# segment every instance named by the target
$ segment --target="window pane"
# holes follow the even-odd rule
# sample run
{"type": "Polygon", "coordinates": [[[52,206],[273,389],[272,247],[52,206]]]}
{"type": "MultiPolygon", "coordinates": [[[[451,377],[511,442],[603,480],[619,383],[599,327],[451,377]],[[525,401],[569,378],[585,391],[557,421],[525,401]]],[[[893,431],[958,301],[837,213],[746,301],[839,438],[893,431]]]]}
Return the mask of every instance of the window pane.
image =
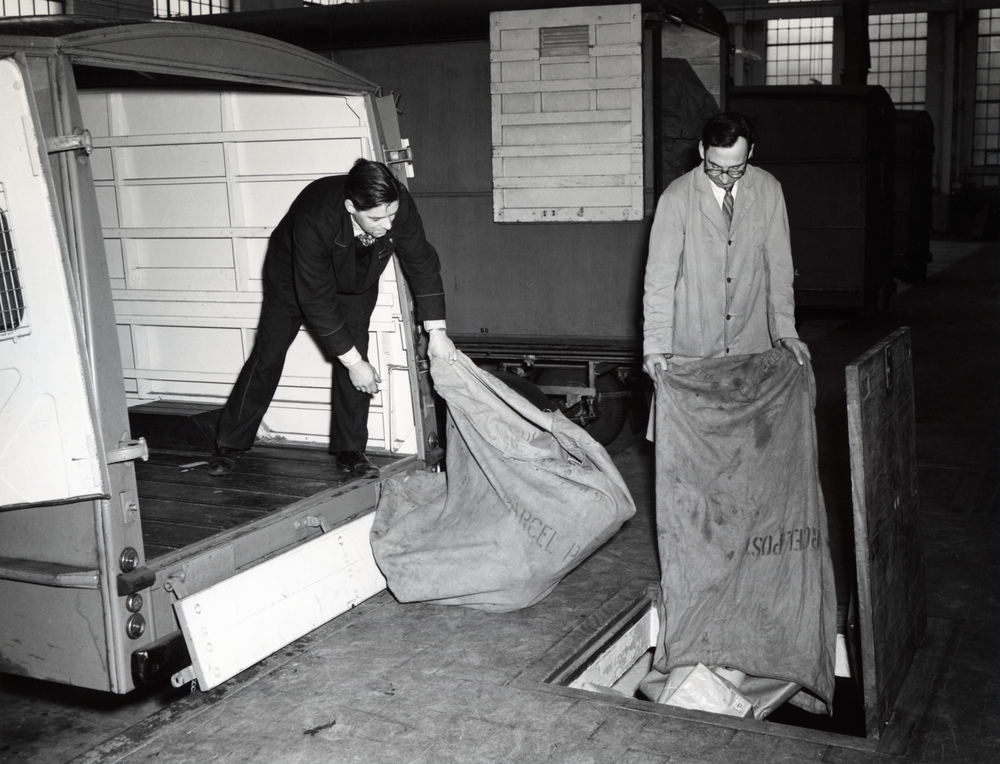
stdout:
{"type": "Polygon", "coordinates": [[[6,17],[48,15],[63,15],[63,3],[49,0],[0,0],[0,16],[6,17]]]}
{"type": "Polygon", "coordinates": [[[869,17],[869,38],[874,41],[870,44],[871,66],[870,82],[885,87],[897,108],[910,109],[924,109],[924,88],[914,88],[914,84],[923,84],[926,68],[926,13],[873,15],[869,17]]]}
{"type": "Polygon", "coordinates": [[[807,18],[768,20],[766,85],[832,83],[832,52],[833,30],[831,18],[807,18]]]}
{"type": "Polygon", "coordinates": [[[1000,52],[1000,13],[1000,9],[980,9],[978,26],[976,83],[973,128],[973,165],[984,166],[1000,165],[1000,52]]]}

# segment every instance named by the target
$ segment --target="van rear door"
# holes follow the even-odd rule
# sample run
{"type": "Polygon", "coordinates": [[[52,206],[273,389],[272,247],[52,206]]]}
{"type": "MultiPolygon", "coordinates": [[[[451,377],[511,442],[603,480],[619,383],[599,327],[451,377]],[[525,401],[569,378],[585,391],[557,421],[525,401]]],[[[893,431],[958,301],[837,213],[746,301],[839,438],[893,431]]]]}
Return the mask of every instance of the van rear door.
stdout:
{"type": "Polygon", "coordinates": [[[107,496],[109,480],[102,445],[98,437],[78,293],[65,244],[39,121],[23,66],[15,57],[0,58],[0,145],[5,146],[4,161],[0,166],[0,466],[0,508],[56,503],[107,496]]]}

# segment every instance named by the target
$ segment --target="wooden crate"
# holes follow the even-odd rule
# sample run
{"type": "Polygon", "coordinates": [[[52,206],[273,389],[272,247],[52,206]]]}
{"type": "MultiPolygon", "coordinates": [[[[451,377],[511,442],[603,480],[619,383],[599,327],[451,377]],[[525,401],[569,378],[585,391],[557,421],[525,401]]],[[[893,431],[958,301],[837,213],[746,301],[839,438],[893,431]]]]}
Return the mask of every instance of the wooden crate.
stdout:
{"type": "Polygon", "coordinates": [[[878,738],[888,719],[927,624],[924,577],[919,535],[919,507],[910,329],[902,327],[846,367],[849,438],[850,442],[861,645],[861,664],[867,737],[878,738]]]}
{"type": "Polygon", "coordinates": [[[643,196],[641,4],[499,12],[491,14],[491,81],[494,197],[495,222],[581,222],[642,220],[643,196]]]}

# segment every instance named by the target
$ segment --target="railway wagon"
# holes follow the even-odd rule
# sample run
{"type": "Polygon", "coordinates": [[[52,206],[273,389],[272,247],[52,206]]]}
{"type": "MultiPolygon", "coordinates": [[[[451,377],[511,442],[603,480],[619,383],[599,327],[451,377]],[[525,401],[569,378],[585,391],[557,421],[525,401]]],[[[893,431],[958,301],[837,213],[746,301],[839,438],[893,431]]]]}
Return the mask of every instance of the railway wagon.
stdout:
{"type": "MultiPolygon", "coordinates": [[[[298,191],[319,175],[345,173],[358,156],[386,160],[396,112],[379,101],[372,81],[300,48],[247,33],[178,22],[125,23],[53,17],[0,22],[0,497],[0,671],[120,694],[167,679],[209,689],[385,587],[367,541],[380,481],[351,479],[339,472],[324,446],[329,420],[330,363],[305,331],[294,342],[259,445],[226,477],[206,473],[213,413],[221,405],[251,348],[261,299],[261,266],[268,236],[298,191]]],[[[405,286],[390,267],[383,278],[371,329],[371,358],[384,381],[370,411],[368,448],[384,476],[424,468],[437,452],[433,403],[405,286]]]]}

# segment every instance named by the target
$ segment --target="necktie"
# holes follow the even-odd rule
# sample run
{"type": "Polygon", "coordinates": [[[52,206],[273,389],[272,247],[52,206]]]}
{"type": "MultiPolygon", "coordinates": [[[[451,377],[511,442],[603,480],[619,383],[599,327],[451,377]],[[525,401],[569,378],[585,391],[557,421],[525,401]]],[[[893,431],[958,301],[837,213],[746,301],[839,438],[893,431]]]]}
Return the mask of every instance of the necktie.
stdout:
{"type": "Polygon", "coordinates": [[[731,189],[726,189],[722,207],[727,226],[727,230],[731,226],[734,206],[734,199],[731,192],[731,189]]]}
{"type": "Polygon", "coordinates": [[[367,233],[361,233],[356,236],[361,246],[366,247],[370,247],[374,242],[375,238],[371,235],[367,233]]]}

